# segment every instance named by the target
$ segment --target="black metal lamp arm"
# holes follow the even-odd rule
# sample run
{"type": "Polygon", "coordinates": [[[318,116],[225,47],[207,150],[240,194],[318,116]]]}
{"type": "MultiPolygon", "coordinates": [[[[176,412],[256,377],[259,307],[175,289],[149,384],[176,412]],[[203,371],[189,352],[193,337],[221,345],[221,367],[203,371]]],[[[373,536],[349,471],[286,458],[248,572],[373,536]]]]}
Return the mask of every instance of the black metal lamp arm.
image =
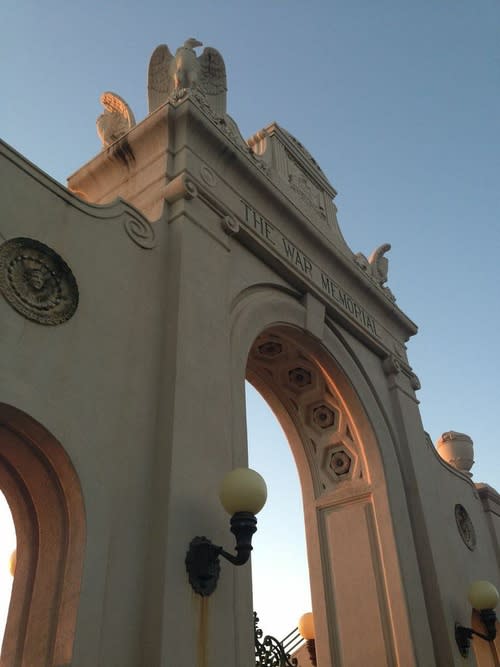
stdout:
{"type": "Polygon", "coordinates": [[[190,583],[195,592],[203,596],[208,596],[215,590],[220,572],[219,556],[223,557],[228,561],[237,566],[245,564],[249,559],[252,548],[252,537],[257,528],[257,521],[256,516],[248,512],[237,512],[231,518],[231,529],[236,539],[236,555],[229,553],[220,546],[215,545],[205,537],[197,537],[192,540],[185,561],[190,583]]]}
{"type": "Polygon", "coordinates": [[[238,512],[232,516],[230,521],[231,525],[231,532],[235,535],[236,543],[236,556],[221,549],[220,555],[233,564],[237,566],[245,564],[249,559],[252,549],[252,538],[257,529],[257,520],[254,514],[246,512],[238,512]]]}
{"type": "Polygon", "coordinates": [[[496,638],[496,612],[492,609],[484,609],[479,612],[482,621],[488,633],[484,634],[473,629],[463,626],[457,624],[455,627],[455,636],[458,647],[462,656],[466,657],[470,648],[470,641],[474,635],[477,636],[486,641],[491,642],[496,638]]]}

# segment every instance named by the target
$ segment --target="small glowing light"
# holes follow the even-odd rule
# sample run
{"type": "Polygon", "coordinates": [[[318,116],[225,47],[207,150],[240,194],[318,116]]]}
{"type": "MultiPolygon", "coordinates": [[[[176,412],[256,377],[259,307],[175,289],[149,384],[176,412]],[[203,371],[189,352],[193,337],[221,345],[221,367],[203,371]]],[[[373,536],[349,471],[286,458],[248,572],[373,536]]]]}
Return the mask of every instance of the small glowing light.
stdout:
{"type": "Polygon", "coordinates": [[[303,638],[307,640],[311,640],[315,639],[315,634],[314,619],[312,611],[302,615],[298,622],[298,629],[300,634],[303,638]]]}
{"type": "Polygon", "coordinates": [[[11,554],[9,560],[9,571],[12,577],[14,577],[16,568],[17,560],[17,551],[18,550],[14,549],[11,554]]]}
{"type": "Polygon", "coordinates": [[[2,644],[9,607],[13,582],[13,577],[15,570],[15,561],[13,562],[12,553],[16,546],[16,534],[12,514],[5,496],[0,490],[0,648],[2,644]]]}

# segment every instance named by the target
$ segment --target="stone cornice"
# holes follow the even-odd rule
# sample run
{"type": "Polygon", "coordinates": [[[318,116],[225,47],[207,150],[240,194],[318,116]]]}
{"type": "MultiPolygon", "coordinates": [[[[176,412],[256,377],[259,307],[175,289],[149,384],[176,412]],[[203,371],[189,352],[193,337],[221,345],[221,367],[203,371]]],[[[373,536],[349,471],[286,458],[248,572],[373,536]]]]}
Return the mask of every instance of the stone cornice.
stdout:
{"type": "Polygon", "coordinates": [[[44,188],[64,202],[88,216],[89,222],[99,221],[123,225],[124,230],[131,240],[143,249],[151,249],[155,247],[157,241],[155,231],[152,224],[147,220],[139,210],[121,198],[117,198],[108,204],[96,204],[85,201],[76,194],[69,190],[29,161],[7,144],[0,140],[0,159],[6,159],[16,168],[22,171],[44,188]]]}
{"type": "Polygon", "coordinates": [[[108,204],[97,204],[86,201],[77,195],[76,193],[65,187],[45,172],[28,160],[5,142],[0,139],[0,157],[5,158],[36,181],[42,186],[67,203],[94,218],[105,220],[109,220],[121,217],[123,213],[128,213],[135,217],[145,221],[144,217],[138,209],[128,202],[121,198],[117,198],[108,204]]]}
{"type": "Polygon", "coordinates": [[[500,495],[494,488],[489,485],[485,483],[477,483],[476,486],[485,511],[488,511],[500,516],[500,495]]]}

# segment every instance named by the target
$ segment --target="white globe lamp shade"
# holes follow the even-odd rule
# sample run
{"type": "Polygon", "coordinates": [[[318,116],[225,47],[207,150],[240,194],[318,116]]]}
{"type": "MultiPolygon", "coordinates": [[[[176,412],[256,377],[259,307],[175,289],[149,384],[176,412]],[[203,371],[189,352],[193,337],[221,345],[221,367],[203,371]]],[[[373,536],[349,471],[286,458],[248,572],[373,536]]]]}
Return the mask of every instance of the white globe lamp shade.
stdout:
{"type": "Polygon", "coordinates": [[[315,635],[314,618],[312,612],[308,612],[301,616],[298,622],[298,629],[300,634],[304,639],[309,640],[315,639],[315,635]]]}
{"type": "Polygon", "coordinates": [[[474,609],[478,610],[493,609],[497,606],[499,599],[499,595],[498,591],[494,585],[487,581],[480,580],[472,583],[469,588],[468,593],[468,599],[474,609]]]}
{"type": "Polygon", "coordinates": [[[232,515],[238,512],[248,512],[255,515],[263,508],[267,498],[267,489],[265,481],[260,474],[249,468],[237,468],[226,475],[222,482],[219,493],[220,501],[227,512],[232,515]]]}

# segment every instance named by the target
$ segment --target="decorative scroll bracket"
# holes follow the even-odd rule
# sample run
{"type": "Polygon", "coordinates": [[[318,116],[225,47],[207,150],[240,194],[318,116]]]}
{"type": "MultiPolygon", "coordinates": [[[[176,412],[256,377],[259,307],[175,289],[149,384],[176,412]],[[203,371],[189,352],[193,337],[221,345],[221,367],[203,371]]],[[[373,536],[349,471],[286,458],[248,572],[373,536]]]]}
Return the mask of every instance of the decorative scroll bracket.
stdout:
{"type": "Polygon", "coordinates": [[[189,200],[198,196],[198,187],[190,177],[186,174],[182,173],[169,182],[165,187],[163,193],[163,197],[168,204],[171,204],[181,199],[185,199],[189,200]]]}

